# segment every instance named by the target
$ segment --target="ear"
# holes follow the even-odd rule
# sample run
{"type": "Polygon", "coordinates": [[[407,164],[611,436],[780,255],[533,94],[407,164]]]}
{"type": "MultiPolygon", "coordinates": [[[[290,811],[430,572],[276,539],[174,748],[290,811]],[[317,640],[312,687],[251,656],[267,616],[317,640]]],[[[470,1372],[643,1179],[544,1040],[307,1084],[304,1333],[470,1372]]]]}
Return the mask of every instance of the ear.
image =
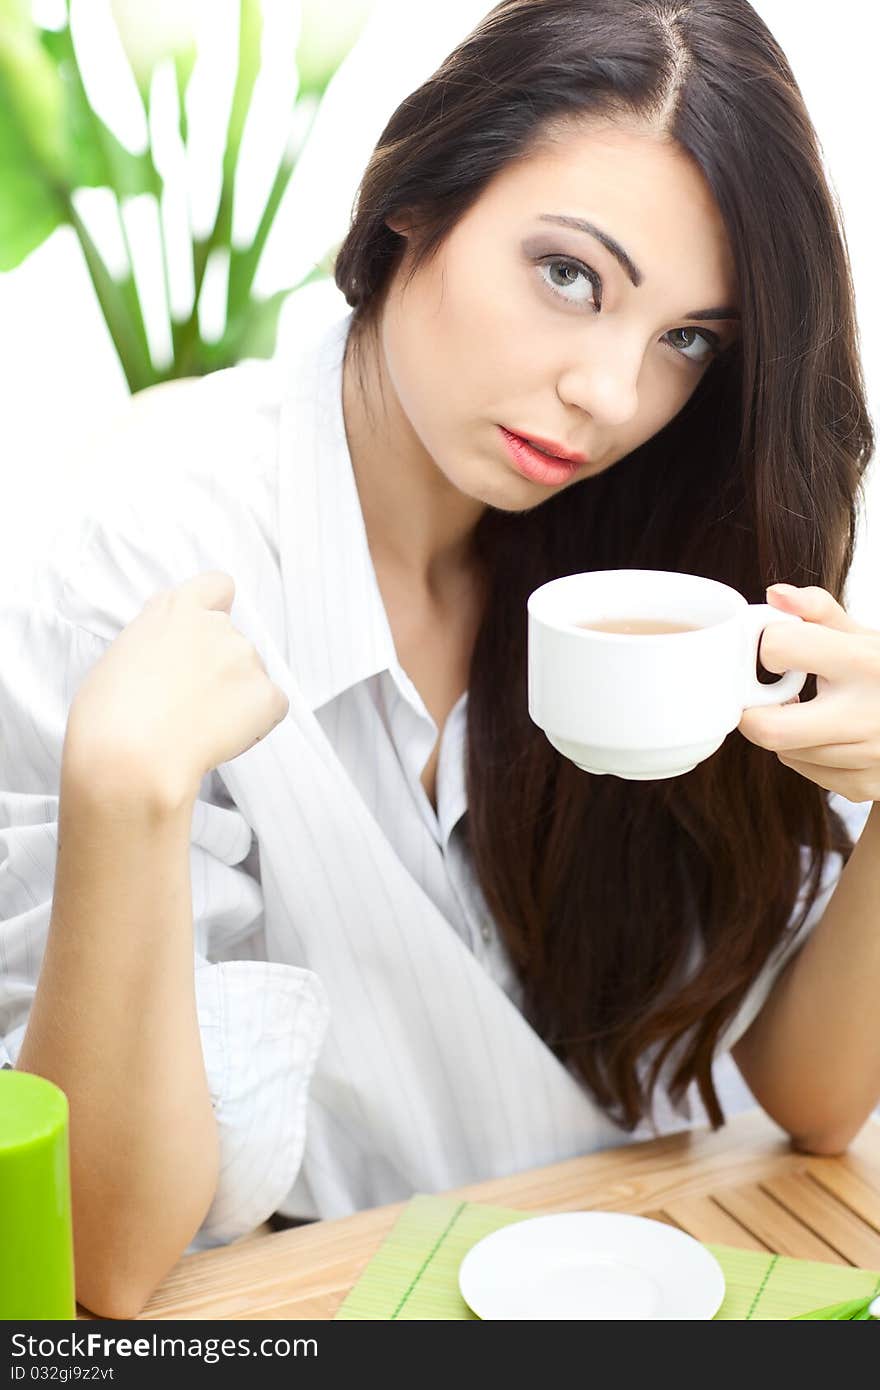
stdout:
{"type": "Polygon", "coordinates": [[[385,219],[386,226],[391,230],[404,237],[408,237],[412,229],[412,219],[408,214],[407,210],[403,210],[385,219]]]}

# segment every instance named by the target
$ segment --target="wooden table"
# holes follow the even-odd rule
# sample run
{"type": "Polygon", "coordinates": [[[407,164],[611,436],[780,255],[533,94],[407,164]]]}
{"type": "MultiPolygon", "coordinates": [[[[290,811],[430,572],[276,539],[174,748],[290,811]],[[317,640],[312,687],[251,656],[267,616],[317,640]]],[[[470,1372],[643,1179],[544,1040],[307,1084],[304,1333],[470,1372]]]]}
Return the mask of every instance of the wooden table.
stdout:
{"type": "MultiPolygon", "coordinates": [[[[844,1157],[814,1157],[793,1152],[786,1136],[758,1110],[737,1116],[717,1133],[701,1130],[665,1137],[458,1189],[453,1196],[545,1213],[594,1208],[645,1214],[677,1226],[701,1240],[880,1270],[880,1121],[871,1120],[844,1157]]],[[[366,1210],[353,1216],[244,1239],[229,1246],[184,1257],[162,1283],[141,1315],[143,1319],[330,1319],[390,1229],[404,1204],[366,1210]]]]}

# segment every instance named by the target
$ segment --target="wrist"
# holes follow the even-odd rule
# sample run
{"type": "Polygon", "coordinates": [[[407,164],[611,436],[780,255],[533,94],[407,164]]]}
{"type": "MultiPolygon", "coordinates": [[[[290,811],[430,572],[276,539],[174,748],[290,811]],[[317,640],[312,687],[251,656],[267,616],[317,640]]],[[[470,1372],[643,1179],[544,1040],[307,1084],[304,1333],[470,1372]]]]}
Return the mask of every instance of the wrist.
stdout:
{"type": "Polygon", "coordinates": [[[74,798],[79,808],[105,815],[148,823],[185,819],[189,825],[200,782],[182,769],[167,769],[143,750],[116,747],[84,739],[69,727],[62,754],[61,777],[61,795],[66,802],[74,798]]]}

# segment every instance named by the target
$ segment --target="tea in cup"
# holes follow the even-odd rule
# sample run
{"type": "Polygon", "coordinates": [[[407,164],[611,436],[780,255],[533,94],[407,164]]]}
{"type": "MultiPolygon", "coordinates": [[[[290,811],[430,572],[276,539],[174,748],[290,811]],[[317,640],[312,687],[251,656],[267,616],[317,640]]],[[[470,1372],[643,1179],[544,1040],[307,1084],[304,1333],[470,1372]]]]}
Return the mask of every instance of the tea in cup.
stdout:
{"type": "Polygon", "coordinates": [[[624,569],[581,573],[552,580],[533,591],[528,600],[528,703],[530,716],[556,748],[583,770],[640,781],[682,775],[716,752],[748,707],[784,703],[802,691],[807,673],[790,671],[768,685],[756,678],[761,633],[771,622],[802,620],[765,604],[751,604],[736,590],[715,580],[672,571],[624,569]]]}

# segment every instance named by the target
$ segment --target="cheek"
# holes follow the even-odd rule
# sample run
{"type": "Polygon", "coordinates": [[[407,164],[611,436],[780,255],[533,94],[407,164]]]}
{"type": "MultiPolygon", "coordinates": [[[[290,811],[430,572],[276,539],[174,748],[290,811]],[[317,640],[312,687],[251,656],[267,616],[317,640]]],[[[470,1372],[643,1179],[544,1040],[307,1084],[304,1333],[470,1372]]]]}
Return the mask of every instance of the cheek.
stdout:
{"type": "Polygon", "coordinates": [[[458,419],[473,412],[473,404],[483,387],[477,375],[481,359],[479,332],[446,291],[442,296],[436,286],[416,280],[411,286],[395,314],[386,320],[384,344],[387,367],[393,389],[404,414],[428,451],[435,454],[444,452],[450,432],[458,419]]]}
{"type": "Polygon", "coordinates": [[[451,239],[438,281],[436,276],[429,291],[427,331],[437,331],[442,351],[457,363],[461,374],[469,374],[472,395],[477,388],[507,392],[531,389],[529,384],[546,377],[546,367],[558,357],[565,321],[543,311],[531,270],[506,251],[498,252],[499,238],[469,235],[451,239]]]}
{"type": "Polygon", "coordinates": [[[638,411],[625,427],[613,430],[613,450],[606,466],[610,466],[624,458],[659,433],[685,405],[695,389],[700,378],[698,373],[683,369],[675,362],[665,363],[662,358],[658,361],[644,362],[638,385],[638,411]]]}
{"type": "Polygon", "coordinates": [[[701,373],[691,368],[688,364],[675,361],[669,350],[658,345],[652,361],[646,362],[639,386],[639,409],[634,425],[639,437],[635,443],[643,443],[665,427],[687,403],[701,379],[701,373]]]}
{"type": "Polygon", "coordinates": [[[458,418],[482,413],[498,396],[509,395],[511,383],[527,382],[540,355],[533,340],[522,332],[522,321],[508,301],[469,268],[450,264],[410,286],[387,333],[386,351],[393,380],[401,403],[417,428],[424,424],[447,429],[458,418]]]}

